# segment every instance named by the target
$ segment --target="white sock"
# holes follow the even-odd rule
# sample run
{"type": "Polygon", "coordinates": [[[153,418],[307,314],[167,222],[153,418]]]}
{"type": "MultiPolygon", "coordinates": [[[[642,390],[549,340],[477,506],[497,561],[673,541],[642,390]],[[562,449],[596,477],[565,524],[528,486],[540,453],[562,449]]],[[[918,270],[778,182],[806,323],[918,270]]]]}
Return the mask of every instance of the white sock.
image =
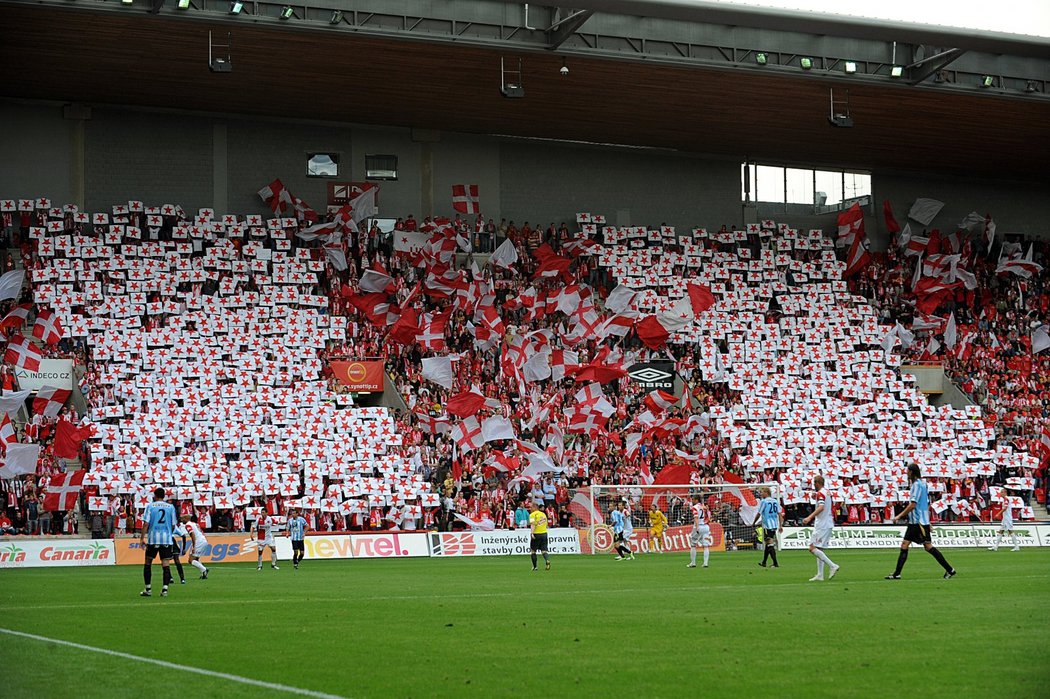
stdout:
{"type": "Polygon", "coordinates": [[[709,555],[710,549],[706,545],[703,549],[703,565],[707,567],[709,560],[709,555]]]}
{"type": "Polygon", "coordinates": [[[198,560],[192,560],[191,565],[203,573],[206,569],[204,565],[198,560]]]}
{"type": "Polygon", "coordinates": [[[260,549],[258,553],[257,565],[261,567],[262,563],[262,550],[260,549]]]}
{"type": "Polygon", "coordinates": [[[995,542],[993,544],[992,548],[997,549],[999,546],[1002,540],[1002,535],[1003,534],[999,533],[996,538],[995,542]]]}
{"type": "Polygon", "coordinates": [[[691,548],[690,551],[690,564],[695,566],[696,562],[696,557],[697,553],[696,548],[691,548]]]}
{"type": "Polygon", "coordinates": [[[824,577],[824,561],[818,558],[817,569],[817,573],[818,577],[824,577]]]}
{"type": "Polygon", "coordinates": [[[827,556],[823,550],[817,549],[814,554],[818,559],[829,566],[833,566],[835,565],[827,556]]]}
{"type": "Polygon", "coordinates": [[[1014,547],[1019,547],[1019,539],[1017,535],[1013,533],[1011,535],[1011,541],[1014,547]]]}
{"type": "Polygon", "coordinates": [[[271,561],[272,565],[276,565],[278,561],[277,554],[276,550],[271,550],[271,561]]]}

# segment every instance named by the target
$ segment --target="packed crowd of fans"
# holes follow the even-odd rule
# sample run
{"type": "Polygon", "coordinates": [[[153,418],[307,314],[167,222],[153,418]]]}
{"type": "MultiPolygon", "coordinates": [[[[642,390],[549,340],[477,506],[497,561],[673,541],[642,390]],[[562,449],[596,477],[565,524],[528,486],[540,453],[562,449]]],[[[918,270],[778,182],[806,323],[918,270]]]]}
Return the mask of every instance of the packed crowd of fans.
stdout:
{"type": "MultiPolygon", "coordinates": [[[[570,375],[525,383],[505,365],[509,345],[518,337],[561,338],[572,335],[571,310],[592,304],[599,310],[618,282],[598,260],[603,242],[600,226],[591,235],[595,246],[580,245],[578,223],[540,226],[487,219],[417,220],[411,215],[398,220],[393,232],[364,227],[336,240],[297,235],[310,230],[306,222],[285,227],[292,253],[306,249],[308,259],[326,262],[312,293],[327,297],[326,314],[347,319],[345,336],[329,340],[318,353],[332,393],[348,391],[327,365],[327,359],[380,358],[409,410],[394,410],[396,432],[404,437],[390,452],[412,462],[414,473],[438,495],[440,507],[423,509],[419,516],[390,518],[381,506],[352,514],[308,509],[311,529],[336,530],[398,526],[450,528],[490,520],[499,528],[519,525],[524,501],[542,502],[552,523],[583,525],[584,513],[571,506],[573,490],[590,484],[627,485],[653,482],[670,465],[688,465],[692,484],[720,482],[730,473],[749,481],[781,477],[783,468],[757,474],[744,467],[752,449],[734,444],[707,416],[712,407],[740,405],[740,393],[727,381],[705,381],[701,348],[678,338],[655,350],[634,332],[582,338],[572,344],[573,365],[612,367],[612,373],[597,381],[614,409],[600,424],[574,430],[567,417],[587,383],[570,375]],[[472,389],[500,406],[496,411],[520,425],[514,440],[490,441],[464,452],[448,429],[448,401],[472,389]],[[647,361],[671,361],[684,386],[657,409],[651,392],[626,375],[626,367],[647,361]],[[456,243],[431,259],[418,249],[401,249],[396,240],[400,231],[418,231],[456,243]],[[655,412],[672,427],[631,445],[624,438],[642,414],[655,412]],[[424,378],[423,358],[437,354],[454,358],[449,386],[424,378]],[[418,327],[396,342],[397,311],[412,306],[418,309],[418,327]],[[382,309],[360,283],[369,271],[388,279],[382,309]],[[556,468],[527,476],[532,449],[544,452],[556,468]],[[492,265],[490,254],[506,241],[513,246],[516,262],[492,265]],[[480,302],[499,310],[497,319],[484,322],[476,314],[480,302]],[[436,339],[419,340],[435,317],[444,317],[436,339]],[[566,261],[553,275],[544,273],[550,255],[566,261]],[[563,306],[560,299],[568,288],[575,296],[563,306]]],[[[977,288],[957,288],[922,317],[953,315],[957,338],[946,339],[944,324],[915,332],[916,339],[901,349],[906,360],[943,362],[947,374],[978,404],[1000,440],[1042,458],[1039,433],[1050,428],[1050,352],[1032,354],[1031,329],[1050,320],[1050,284],[1045,243],[1034,257],[1045,269],[1027,279],[996,273],[996,260],[973,250],[967,260],[977,288]]],[[[36,416],[18,431],[19,441],[37,440],[43,448],[37,475],[1,482],[7,497],[7,524],[0,518],[0,533],[76,530],[76,511],[48,524],[39,506],[48,479],[63,467],[48,454],[51,423],[36,416]]],[[[915,259],[893,245],[887,256],[878,256],[850,281],[850,291],[869,300],[887,329],[897,323],[912,329],[919,315],[912,282],[915,259]]],[[[74,359],[84,374],[80,386],[96,424],[116,423],[100,411],[122,398],[106,377],[107,365],[82,338],[66,336],[46,353],[74,359]]],[[[180,513],[196,515],[208,531],[245,531],[256,507],[284,515],[286,500],[300,501],[300,496],[256,495],[249,504],[225,508],[181,501],[180,513]]],[[[1040,475],[1007,466],[991,475],[945,482],[942,491],[980,504],[972,510],[945,509],[936,516],[943,520],[993,517],[990,490],[1012,477],[1040,475]]],[[[135,529],[135,497],[129,492],[107,494],[102,508],[83,509],[94,535],[105,536],[135,529]]],[[[29,229],[47,220],[44,211],[5,228],[31,276],[46,263],[29,229]]],[[[714,252],[771,253],[776,238],[722,228],[731,235],[703,244],[714,252]]],[[[893,504],[837,503],[840,522],[881,522],[891,516],[893,504]]],[[[160,225],[150,225],[145,211],[124,217],[155,240],[171,240],[175,226],[189,217],[165,215],[160,225]]],[[[218,278],[179,284],[176,292],[222,296],[221,284],[234,275],[224,271],[218,278]]],[[[65,216],[62,231],[99,237],[105,231],[65,216]]],[[[170,328],[176,313],[160,312],[141,319],[145,328],[170,328]]],[[[4,303],[4,311],[35,300],[32,283],[19,298],[4,303]]],[[[794,259],[809,264],[819,260],[819,250],[795,250],[794,259]]],[[[798,519],[807,505],[789,505],[788,519],[798,519]]],[[[772,303],[765,313],[767,323],[777,323],[779,312],[772,303]]],[[[100,496],[96,485],[88,485],[81,502],[100,496]]],[[[4,368],[4,391],[14,388],[10,369],[4,368]]],[[[690,271],[681,264],[671,274],[685,278],[690,271]]],[[[79,421],[68,407],[58,419],[79,421]]],[[[679,243],[663,241],[664,249],[681,251],[679,243]]],[[[257,291],[253,278],[238,289],[257,291]]],[[[261,243],[272,250],[276,241],[270,236],[261,243]]],[[[82,460],[91,467],[86,445],[82,460]]]]}

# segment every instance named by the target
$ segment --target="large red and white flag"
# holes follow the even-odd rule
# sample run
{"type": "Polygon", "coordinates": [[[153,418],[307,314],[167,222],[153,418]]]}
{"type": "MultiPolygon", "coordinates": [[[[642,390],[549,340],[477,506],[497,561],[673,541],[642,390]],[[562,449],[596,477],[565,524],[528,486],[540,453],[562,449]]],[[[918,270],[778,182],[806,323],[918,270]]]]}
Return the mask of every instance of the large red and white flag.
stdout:
{"type": "Polygon", "coordinates": [[[480,213],[480,204],[478,192],[478,185],[474,184],[458,184],[452,186],[452,199],[453,209],[458,212],[464,214],[476,214],[480,213]]]}
{"type": "Polygon", "coordinates": [[[866,237],[859,237],[853,240],[846,262],[847,265],[842,277],[850,277],[855,275],[868,265],[871,259],[869,248],[869,243],[866,237]]]}
{"type": "Polygon", "coordinates": [[[31,303],[16,305],[0,322],[0,328],[17,328],[22,326],[27,320],[30,312],[33,306],[31,303]]]}
{"type": "Polygon", "coordinates": [[[85,473],[84,469],[71,472],[56,474],[51,478],[44,501],[44,511],[67,511],[72,510],[76,507],[78,496],[81,490],[85,473]]]}
{"type": "Polygon", "coordinates": [[[850,248],[854,245],[855,241],[865,237],[865,233],[863,213],[859,203],[856,203],[845,211],[841,212],[837,217],[838,229],[838,246],[850,248]]]}
{"type": "Polygon", "coordinates": [[[379,186],[371,183],[366,183],[359,185],[355,184],[351,188],[352,197],[349,202],[352,208],[352,212],[351,216],[353,223],[357,224],[364,220],[375,216],[378,212],[378,205],[377,196],[379,192],[379,186]]]}
{"type": "Polygon", "coordinates": [[[65,334],[56,314],[48,310],[40,310],[35,321],[32,332],[33,336],[41,340],[46,344],[51,345],[56,345],[65,334]]]}
{"type": "Polygon", "coordinates": [[[8,414],[4,412],[0,417],[0,444],[5,446],[17,441],[17,435],[15,427],[8,414]]]}
{"type": "Polygon", "coordinates": [[[56,418],[60,411],[71,395],[72,391],[67,389],[63,389],[50,386],[43,386],[38,391],[33,403],[33,411],[38,414],[48,417],[56,418]]]}
{"type": "Polygon", "coordinates": [[[283,210],[287,201],[286,190],[280,179],[275,179],[273,182],[259,190],[258,194],[263,201],[271,208],[274,214],[277,214],[279,210],[283,210]]]}
{"type": "Polygon", "coordinates": [[[41,350],[20,334],[11,335],[5,354],[4,360],[20,368],[30,371],[38,371],[40,367],[40,362],[43,357],[41,350]]]}
{"type": "Polygon", "coordinates": [[[481,425],[479,421],[476,417],[469,417],[453,427],[452,432],[452,436],[461,452],[465,453],[480,448],[485,442],[481,425]]]}
{"type": "Polygon", "coordinates": [[[677,402],[678,398],[671,394],[658,389],[651,392],[645,397],[644,402],[654,413],[658,413],[669,410],[677,402]]]}

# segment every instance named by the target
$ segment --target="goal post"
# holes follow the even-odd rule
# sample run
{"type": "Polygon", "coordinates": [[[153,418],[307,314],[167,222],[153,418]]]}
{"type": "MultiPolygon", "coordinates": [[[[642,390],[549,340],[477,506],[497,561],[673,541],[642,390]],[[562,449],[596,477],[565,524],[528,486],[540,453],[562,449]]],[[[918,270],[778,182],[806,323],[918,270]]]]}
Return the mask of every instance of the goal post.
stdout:
{"type": "Polygon", "coordinates": [[[610,553],[614,551],[613,532],[610,522],[610,514],[618,502],[624,502],[633,526],[633,536],[630,541],[634,553],[685,551],[690,548],[689,535],[693,527],[691,495],[699,494],[710,510],[711,548],[716,551],[761,548],[760,531],[752,524],[757,514],[762,488],[769,488],[772,497],[780,501],[780,487],[778,483],[757,483],[745,484],[723,482],[704,484],[624,485],[594,485],[572,491],[568,508],[574,526],[580,531],[581,553],[610,553]],[[660,511],[667,520],[662,530],[657,530],[650,519],[650,511],[660,511]]]}

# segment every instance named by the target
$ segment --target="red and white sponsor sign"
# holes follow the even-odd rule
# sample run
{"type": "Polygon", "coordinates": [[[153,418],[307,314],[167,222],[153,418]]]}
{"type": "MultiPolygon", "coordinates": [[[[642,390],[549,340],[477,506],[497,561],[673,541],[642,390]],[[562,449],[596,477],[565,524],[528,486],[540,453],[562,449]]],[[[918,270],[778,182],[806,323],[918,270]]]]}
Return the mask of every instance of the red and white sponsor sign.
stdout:
{"type": "Polygon", "coordinates": [[[49,538],[45,540],[7,540],[0,543],[0,568],[13,568],[114,565],[116,558],[112,540],[84,540],[60,538],[49,538]]]}
{"type": "MultiPolygon", "coordinates": [[[[435,557],[517,555],[529,553],[530,530],[526,529],[508,530],[430,533],[430,554],[435,557]]],[[[577,530],[569,528],[548,529],[548,552],[558,554],[580,554],[580,540],[577,530]]]]}
{"type": "MultiPolygon", "coordinates": [[[[426,557],[430,555],[426,534],[421,532],[390,531],[375,534],[333,535],[311,535],[304,537],[305,559],[389,558],[414,557],[426,557]]],[[[290,558],[292,553],[290,538],[278,537],[276,541],[279,557],[283,559],[290,558]]]]}

